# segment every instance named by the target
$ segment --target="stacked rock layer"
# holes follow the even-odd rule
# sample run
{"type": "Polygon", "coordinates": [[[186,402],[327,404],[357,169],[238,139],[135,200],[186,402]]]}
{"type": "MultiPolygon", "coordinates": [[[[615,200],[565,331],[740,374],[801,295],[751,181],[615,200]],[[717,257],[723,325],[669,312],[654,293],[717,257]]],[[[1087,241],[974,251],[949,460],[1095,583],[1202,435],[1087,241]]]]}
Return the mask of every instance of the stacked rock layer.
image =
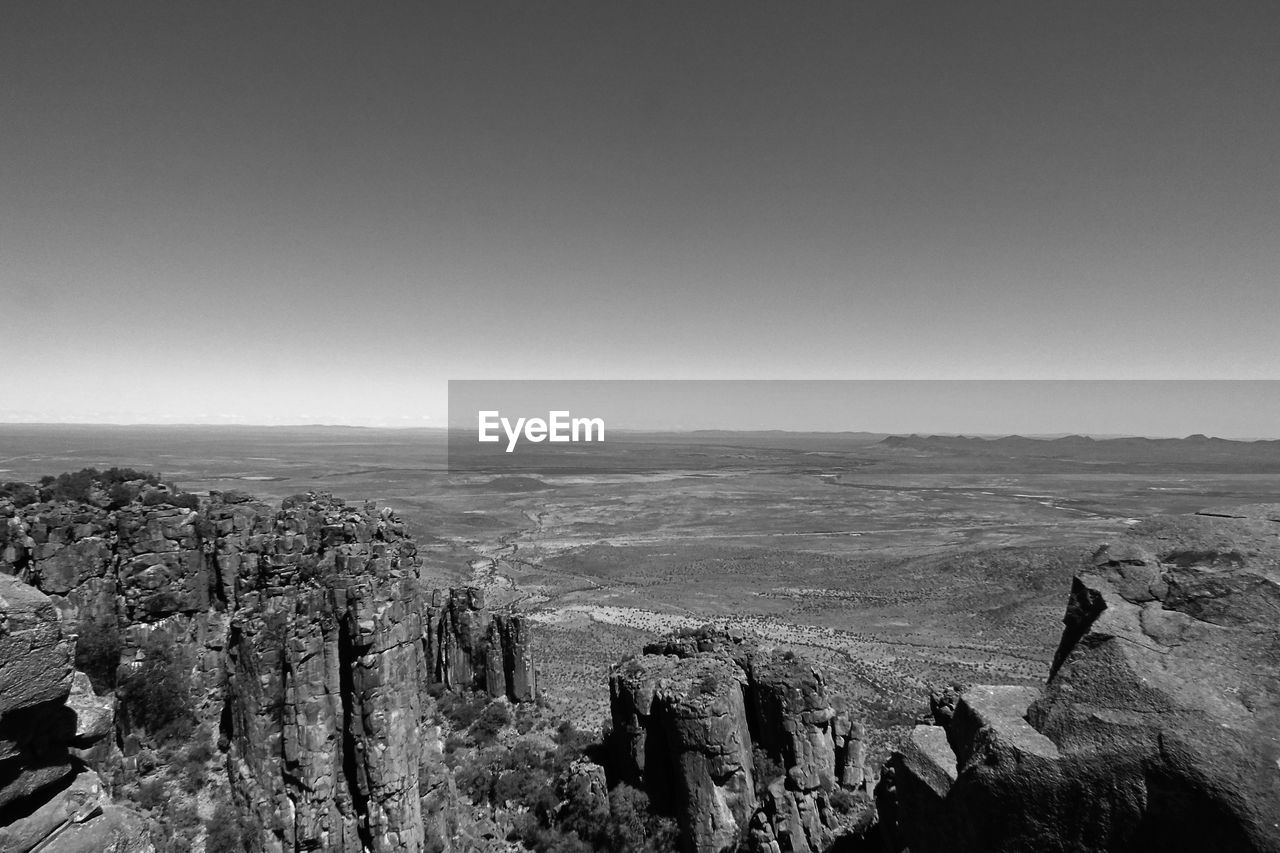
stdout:
{"type": "Polygon", "coordinates": [[[1257,506],[1154,519],[1136,526],[1125,540],[1099,549],[1089,570],[1075,578],[1068,601],[1062,639],[1045,689],[972,685],[934,698],[935,726],[920,726],[890,764],[879,789],[880,817],[891,850],[991,853],[1032,850],[1089,852],[1280,851],[1280,532],[1278,507],[1257,506]]]}
{"type": "Polygon", "coordinates": [[[762,649],[745,637],[707,630],[647,645],[643,655],[620,663],[611,673],[612,755],[609,768],[617,779],[645,790],[656,807],[676,815],[685,849],[699,853],[721,853],[744,844],[755,850],[808,852],[828,849],[867,815],[840,814],[833,804],[833,795],[842,788],[862,790],[865,753],[862,728],[832,702],[817,671],[796,656],[762,649]],[[766,778],[768,764],[782,771],[776,778],[766,778]],[[757,749],[768,760],[757,762],[757,749]]]}
{"type": "MultiPolygon", "coordinates": [[[[515,701],[530,701],[537,695],[532,647],[522,616],[489,612],[478,589],[435,590],[424,587],[415,545],[394,513],[314,494],[290,498],[274,509],[241,493],[215,493],[198,509],[134,504],[111,511],[93,505],[35,504],[14,510],[0,530],[0,570],[8,591],[0,609],[10,625],[32,623],[19,649],[5,650],[0,678],[23,683],[21,706],[4,710],[4,731],[15,733],[5,759],[12,768],[0,781],[0,806],[73,777],[71,749],[88,745],[82,736],[51,746],[29,742],[40,727],[22,723],[72,696],[72,633],[104,630],[120,636],[123,670],[142,664],[148,643],[158,636],[180,651],[191,668],[197,717],[220,736],[236,801],[250,825],[261,827],[269,851],[420,851],[429,847],[419,789],[424,753],[420,739],[432,685],[477,689],[515,701]]],[[[137,738],[122,731],[124,748],[85,758],[107,761],[112,772],[131,772],[137,738]]],[[[113,713],[106,714],[105,732],[113,731],[113,713]]]]}

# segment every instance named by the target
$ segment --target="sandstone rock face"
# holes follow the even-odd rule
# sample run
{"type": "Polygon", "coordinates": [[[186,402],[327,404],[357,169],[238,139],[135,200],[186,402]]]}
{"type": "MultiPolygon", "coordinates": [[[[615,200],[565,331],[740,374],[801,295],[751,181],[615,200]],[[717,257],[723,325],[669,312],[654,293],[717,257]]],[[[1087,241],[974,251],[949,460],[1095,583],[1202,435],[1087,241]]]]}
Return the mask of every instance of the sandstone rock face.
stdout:
{"type": "Polygon", "coordinates": [[[692,636],[672,637],[646,647],[644,655],[618,664],[611,673],[612,755],[609,768],[615,777],[646,791],[657,808],[675,813],[687,851],[729,851],[745,840],[754,850],[827,850],[848,824],[830,805],[830,796],[846,778],[854,788],[862,784],[861,732],[826,696],[820,675],[797,658],[761,650],[741,636],[705,631],[692,636]],[[757,746],[784,770],[777,779],[758,778],[753,749],[757,746]],[[847,766],[852,761],[859,763],[856,772],[847,766]]]}
{"type": "Polygon", "coordinates": [[[1092,568],[1075,578],[1068,602],[1063,637],[1045,691],[1008,687],[971,687],[935,705],[940,727],[921,727],[890,765],[880,789],[881,819],[893,848],[914,851],[1271,851],[1280,850],[1280,557],[1280,532],[1272,505],[1193,516],[1155,519],[1136,526],[1127,540],[1098,550],[1092,568]]]}
{"type": "Polygon", "coordinates": [[[756,806],[751,745],[743,692],[744,674],[729,660],[708,654],[685,658],[648,656],[619,669],[610,681],[617,730],[625,732],[626,742],[621,754],[623,778],[647,790],[658,806],[675,810],[692,850],[720,851],[733,849],[756,806]]]}
{"type": "Polygon", "coordinates": [[[307,596],[273,596],[243,610],[233,624],[227,706],[231,776],[247,807],[259,807],[258,819],[279,841],[281,850],[422,850],[424,843],[418,788],[418,728],[422,720],[421,691],[425,670],[413,579],[378,580],[362,578],[347,584],[340,580],[333,590],[311,590],[307,596]]]}
{"type": "Polygon", "coordinates": [[[68,747],[75,738],[76,717],[64,704],[72,684],[72,641],[64,636],[58,612],[48,597],[11,577],[0,574],[0,809],[14,808],[39,796],[43,790],[67,781],[74,773],[68,747]]]}
{"type": "Polygon", "coordinates": [[[136,759],[97,746],[117,726],[112,698],[96,696],[83,675],[72,676],[73,638],[77,626],[110,625],[121,637],[121,666],[126,669],[142,662],[149,637],[162,637],[189,655],[198,720],[220,734],[236,804],[264,833],[268,851],[420,851],[438,842],[447,822],[424,818],[422,806],[457,805],[451,777],[426,765],[440,757],[422,744],[431,684],[478,689],[519,702],[536,696],[532,643],[521,616],[489,612],[478,589],[430,590],[422,586],[417,548],[394,512],[314,494],[296,496],[273,508],[239,492],[214,493],[199,509],[134,504],[112,511],[88,505],[37,504],[14,510],[0,531],[0,807],[73,778],[73,756],[128,776],[136,759]],[[56,740],[32,734],[50,729],[27,724],[55,708],[61,721],[56,740]],[[429,791],[419,790],[419,778],[434,780],[429,791]]]}
{"type": "Polygon", "coordinates": [[[11,576],[0,573],[0,813],[10,816],[0,828],[0,850],[22,853],[38,848],[42,851],[99,850],[138,853],[152,850],[141,819],[130,811],[111,806],[95,772],[83,769],[72,753],[73,747],[89,746],[113,733],[113,703],[95,697],[86,677],[72,669],[72,638],[65,636],[58,610],[47,596],[11,576]]]}
{"type": "Polygon", "coordinates": [[[532,648],[523,616],[511,614],[494,614],[486,609],[482,591],[473,587],[432,591],[425,621],[429,683],[455,688],[465,688],[486,691],[493,697],[506,696],[513,701],[532,701],[536,696],[536,684],[532,648]]]}
{"type": "Polygon", "coordinates": [[[421,851],[427,842],[418,772],[425,758],[419,730],[425,725],[426,689],[435,683],[509,693],[500,665],[491,683],[485,664],[494,648],[500,663],[505,634],[486,609],[479,590],[424,590],[419,583],[416,547],[394,515],[357,510],[325,497],[287,502],[269,524],[250,522],[243,500],[223,510],[218,522],[242,547],[221,540],[215,545],[224,577],[228,595],[236,601],[229,637],[227,701],[232,777],[279,850],[421,851]]]}

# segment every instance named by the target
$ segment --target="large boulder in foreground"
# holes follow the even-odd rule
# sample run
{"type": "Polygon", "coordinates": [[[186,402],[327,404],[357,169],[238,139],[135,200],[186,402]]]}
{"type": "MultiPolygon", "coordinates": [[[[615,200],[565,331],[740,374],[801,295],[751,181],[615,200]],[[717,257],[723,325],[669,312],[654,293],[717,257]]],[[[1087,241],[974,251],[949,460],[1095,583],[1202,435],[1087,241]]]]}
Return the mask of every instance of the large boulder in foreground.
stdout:
{"type": "Polygon", "coordinates": [[[87,769],[76,759],[72,750],[93,745],[112,733],[113,704],[95,696],[86,676],[73,670],[73,638],[64,632],[59,611],[48,596],[8,574],[0,573],[0,851],[7,853],[93,851],[108,853],[145,853],[153,850],[141,818],[131,811],[111,804],[96,773],[87,769]]]}
{"type": "Polygon", "coordinates": [[[1011,687],[969,687],[934,699],[937,727],[921,726],[891,762],[880,789],[881,821],[892,849],[930,852],[1069,851],[1075,852],[1280,851],[1280,529],[1275,506],[1255,506],[1192,516],[1159,518],[1137,525],[1125,540],[1098,550],[1091,568],[1076,577],[1068,600],[1063,636],[1044,691],[1011,687]]]}

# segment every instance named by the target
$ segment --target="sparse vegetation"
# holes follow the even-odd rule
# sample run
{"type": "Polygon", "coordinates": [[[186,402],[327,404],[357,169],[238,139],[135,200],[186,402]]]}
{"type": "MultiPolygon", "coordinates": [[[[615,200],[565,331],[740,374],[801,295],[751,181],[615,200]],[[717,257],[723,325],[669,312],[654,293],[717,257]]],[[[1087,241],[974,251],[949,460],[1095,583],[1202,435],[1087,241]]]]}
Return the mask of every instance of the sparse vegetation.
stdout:
{"type": "Polygon", "coordinates": [[[183,492],[176,484],[164,482],[160,475],[140,471],[130,468],[113,467],[103,471],[91,467],[55,475],[44,475],[35,486],[19,482],[8,482],[0,486],[0,498],[7,498],[20,508],[39,501],[61,501],[96,504],[107,509],[118,509],[140,500],[144,506],[156,506],[169,505],[191,509],[199,508],[199,496],[183,492]]]}
{"type": "Polygon", "coordinates": [[[494,701],[486,706],[471,726],[470,730],[478,745],[482,747],[492,744],[501,730],[512,723],[513,718],[507,705],[501,701],[494,701]]]}
{"type": "Polygon", "coordinates": [[[770,784],[784,776],[785,769],[781,761],[770,754],[758,745],[753,747],[753,759],[754,779],[758,796],[762,796],[770,784]]]}
{"type": "Polygon", "coordinates": [[[183,737],[190,733],[195,721],[191,682],[190,664],[180,649],[161,634],[150,636],[143,647],[144,659],[140,667],[130,674],[121,685],[122,708],[130,725],[137,727],[161,741],[183,737]]]}
{"type": "Polygon", "coordinates": [[[23,507],[36,502],[40,499],[39,494],[35,487],[30,484],[19,482],[7,482],[0,485],[0,498],[9,499],[16,507],[23,507]]]}
{"type": "Polygon", "coordinates": [[[94,496],[95,489],[110,495],[114,502],[117,494],[124,496],[130,487],[135,498],[141,483],[158,487],[161,481],[158,475],[142,472],[129,468],[114,467],[104,471],[93,468],[87,468],[54,476],[49,475],[42,478],[39,485],[39,498],[43,501],[64,500],[68,501],[89,502],[94,496]],[[123,492],[115,487],[124,487],[123,492]]]}
{"type": "Polygon", "coordinates": [[[118,624],[114,618],[109,619],[89,620],[81,623],[75,649],[75,667],[88,676],[95,692],[101,693],[114,690],[117,684],[117,675],[122,647],[118,624]]]}
{"type": "Polygon", "coordinates": [[[205,824],[205,853],[253,853],[261,848],[258,830],[241,816],[229,799],[224,794],[215,801],[212,816],[205,824]]]}
{"type": "MultiPolygon", "coordinates": [[[[669,818],[651,813],[646,795],[622,784],[606,795],[602,769],[593,766],[601,748],[599,739],[581,731],[570,722],[542,708],[522,704],[513,715],[505,700],[488,701],[483,695],[438,693],[435,721],[444,726],[461,726],[446,736],[443,748],[446,765],[453,769],[458,790],[475,804],[514,814],[508,839],[540,853],[611,851],[634,853],[676,850],[674,822],[669,818]]],[[[431,768],[422,768],[424,785],[429,779],[431,768]]]]}

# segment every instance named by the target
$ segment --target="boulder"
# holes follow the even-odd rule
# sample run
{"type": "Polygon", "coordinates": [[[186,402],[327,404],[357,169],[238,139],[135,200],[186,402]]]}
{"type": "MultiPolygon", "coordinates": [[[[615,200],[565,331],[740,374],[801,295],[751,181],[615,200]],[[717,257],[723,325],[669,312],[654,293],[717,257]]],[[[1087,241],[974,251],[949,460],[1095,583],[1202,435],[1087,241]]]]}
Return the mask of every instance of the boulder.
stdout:
{"type": "Polygon", "coordinates": [[[76,670],[73,674],[71,690],[65,704],[75,716],[74,739],[76,747],[86,747],[114,732],[115,710],[114,698],[100,697],[96,695],[87,675],[76,670]]]}
{"type": "Polygon", "coordinates": [[[1155,519],[1135,526],[1126,540],[1099,549],[1090,568],[1075,578],[1068,598],[1062,638],[1045,689],[975,686],[961,690],[955,700],[934,703],[939,728],[916,729],[909,744],[892,758],[881,794],[881,819],[890,848],[914,853],[1024,851],[1242,851],[1280,851],[1280,619],[1280,545],[1270,513],[1247,508],[1240,511],[1155,519]]]}

